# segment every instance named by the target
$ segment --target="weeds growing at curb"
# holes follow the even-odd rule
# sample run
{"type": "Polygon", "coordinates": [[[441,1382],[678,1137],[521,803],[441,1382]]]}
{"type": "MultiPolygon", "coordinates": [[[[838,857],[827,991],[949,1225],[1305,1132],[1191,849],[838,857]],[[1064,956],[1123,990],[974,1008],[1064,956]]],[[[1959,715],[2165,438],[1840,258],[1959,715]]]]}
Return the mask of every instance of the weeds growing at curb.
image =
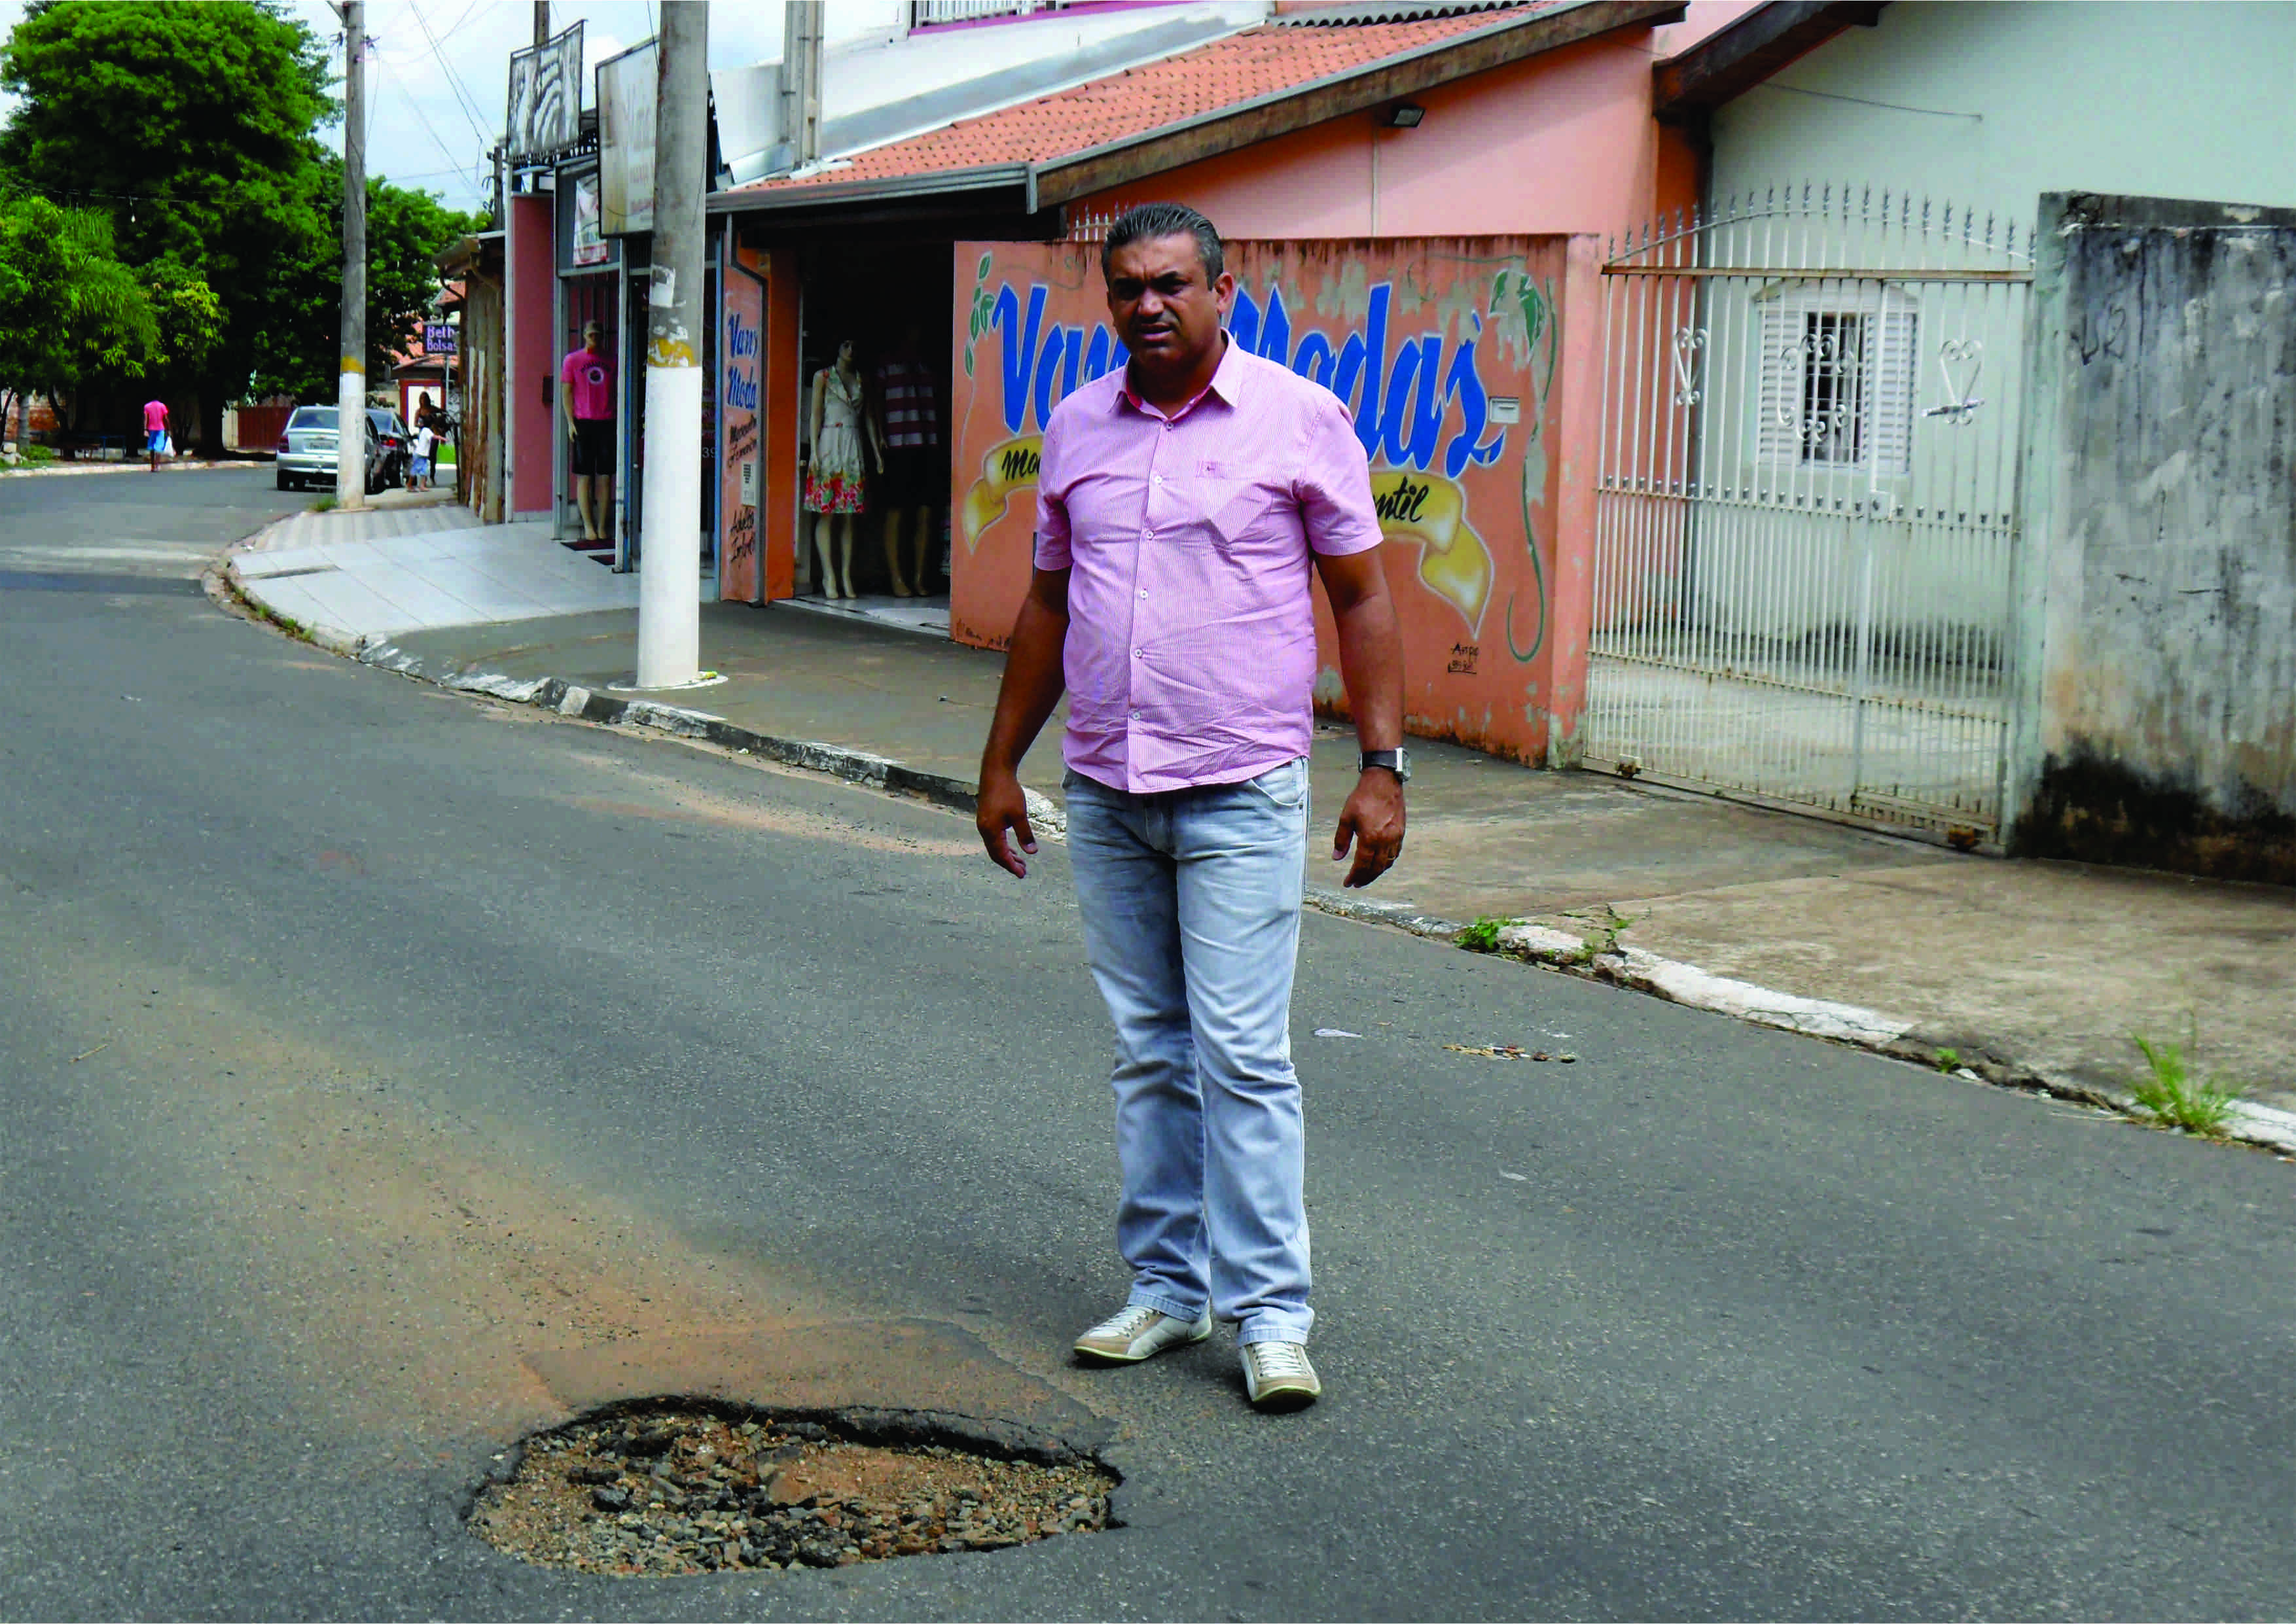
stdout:
{"type": "Polygon", "coordinates": [[[320,498],[314,503],[310,510],[314,512],[325,512],[332,510],[337,505],[337,498],[332,495],[326,495],[320,498]]]}
{"type": "Polygon", "coordinates": [[[1495,953],[1499,948],[1499,933],[1512,921],[1497,916],[1481,916],[1461,930],[1455,939],[1458,946],[1468,951],[1481,953],[1495,953]]]}
{"type": "Polygon", "coordinates": [[[1595,934],[1583,937],[1580,950],[1570,956],[1571,962],[1582,967],[1591,966],[1599,959],[1620,952],[1620,936],[1635,923],[1633,917],[1621,915],[1608,903],[1602,906],[1600,918],[1589,918],[1595,934]]]}
{"type": "Polygon", "coordinates": [[[2161,1124],[2210,1138],[2222,1138],[2230,1119],[2237,1091],[2225,1087],[2218,1077],[2200,1081],[2193,1073],[2188,1052],[2195,1044],[2190,1031],[2186,1044],[2181,1046],[2164,1040],[2156,1041],[2141,1033],[2131,1033],[2131,1041],[2146,1057],[2146,1073],[2130,1080],[2131,1093],[2136,1106],[2161,1124]]]}
{"type": "Polygon", "coordinates": [[[1936,1051],[1935,1065],[1939,1072],[1949,1073],[1958,1069],[1962,1063],[1958,1049],[1951,1048],[1940,1048],[1936,1051]]]}
{"type": "Polygon", "coordinates": [[[246,614],[256,619],[270,624],[291,638],[306,643],[314,643],[315,640],[309,631],[298,621],[272,608],[248,593],[227,568],[218,569],[216,577],[224,593],[246,614]]]}

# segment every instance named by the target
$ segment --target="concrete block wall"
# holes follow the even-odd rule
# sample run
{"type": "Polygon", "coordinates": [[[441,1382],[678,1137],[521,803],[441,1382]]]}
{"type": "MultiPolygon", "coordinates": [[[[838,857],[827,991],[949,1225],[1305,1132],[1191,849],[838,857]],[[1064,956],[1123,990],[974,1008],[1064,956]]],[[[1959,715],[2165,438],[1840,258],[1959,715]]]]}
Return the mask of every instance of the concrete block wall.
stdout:
{"type": "Polygon", "coordinates": [[[2030,344],[2026,468],[2029,554],[2019,592],[2023,621],[2022,701],[2011,763],[2013,851],[2296,885],[2296,210],[2062,192],[2043,197],[2030,344]]]}

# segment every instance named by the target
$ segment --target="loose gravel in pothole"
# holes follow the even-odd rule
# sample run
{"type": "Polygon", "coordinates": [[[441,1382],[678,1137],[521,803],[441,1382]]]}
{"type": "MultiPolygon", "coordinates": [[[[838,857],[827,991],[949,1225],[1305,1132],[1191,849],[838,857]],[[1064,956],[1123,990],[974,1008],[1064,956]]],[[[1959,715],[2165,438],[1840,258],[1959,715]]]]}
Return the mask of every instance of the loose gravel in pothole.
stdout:
{"type": "Polygon", "coordinates": [[[1000,1548],[1052,1537],[1105,1529],[1113,1476],[1088,1463],[1055,1466],[996,1459],[939,1445],[879,1446],[842,1439],[818,1424],[731,1419],[697,1411],[668,1409],[587,1422],[530,1440],[515,1477],[483,1491],[470,1519],[474,1533],[508,1554],[538,1564],[617,1575],[658,1575],[834,1566],[899,1556],[1000,1548]]]}

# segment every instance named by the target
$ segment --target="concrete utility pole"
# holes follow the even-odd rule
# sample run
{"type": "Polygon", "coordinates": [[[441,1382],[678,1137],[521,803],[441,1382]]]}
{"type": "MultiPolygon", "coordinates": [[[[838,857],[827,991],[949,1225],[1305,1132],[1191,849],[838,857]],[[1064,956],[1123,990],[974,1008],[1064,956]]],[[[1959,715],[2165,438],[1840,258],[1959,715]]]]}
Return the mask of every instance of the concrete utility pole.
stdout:
{"type": "Polygon", "coordinates": [[[339,510],[355,510],[365,506],[365,395],[366,205],[365,164],[364,81],[365,72],[364,0],[342,0],[339,12],[344,26],[346,55],[343,224],[343,271],[339,385],[339,443],[336,497],[339,510]]]}
{"type": "Polygon", "coordinates": [[[781,137],[788,145],[791,167],[802,167],[819,159],[820,93],[824,9],[816,0],[786,0],[783,58],[779,77],[781,137]]]}
{"type": "Polygon", "coordinates": [[[699,543],[701,521],[702,347],[708,12],[706,0],[663,0],[660,29],[652,263],[649,271],[638,646],[636,685],[642,690],[687,685],[704,679],[699,669],[699,543]]]}
{"type": "Polygon", "coordinates": [[[533,44],[540,45],[547,43],[550,36],[550,12],[549,0],[535,0],[533,44]]]}

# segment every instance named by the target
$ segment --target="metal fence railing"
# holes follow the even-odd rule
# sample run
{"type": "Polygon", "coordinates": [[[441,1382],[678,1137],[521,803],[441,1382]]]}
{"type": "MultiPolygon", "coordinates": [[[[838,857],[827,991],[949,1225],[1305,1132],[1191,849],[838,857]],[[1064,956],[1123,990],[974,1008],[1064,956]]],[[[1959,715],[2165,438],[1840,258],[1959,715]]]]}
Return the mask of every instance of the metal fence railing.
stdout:
{"type": "Polygon", "coordinates": [[[2031,262],[2012,231],[1912,199],[1803,188],[1662,224],[1614,247],[1604,267],[1604,418],[1597,474],[1593,620],[1583,739],[1588,763],[1973,844],[1997,839],[2007,726],[2012,566],[2021,538],[2017,470],[2020,360],[2031,262]]]}

